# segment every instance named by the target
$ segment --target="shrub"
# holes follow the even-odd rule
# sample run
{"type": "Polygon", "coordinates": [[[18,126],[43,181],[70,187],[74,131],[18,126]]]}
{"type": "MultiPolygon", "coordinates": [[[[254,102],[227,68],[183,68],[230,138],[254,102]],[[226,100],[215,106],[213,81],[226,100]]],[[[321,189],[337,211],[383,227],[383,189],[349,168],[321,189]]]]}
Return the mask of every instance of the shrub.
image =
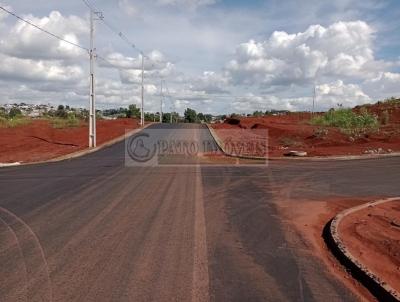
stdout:
{"type": "Polygon", "coordinates": [[[18,118],[18,117],[10,119],[4,117],[0,117],[0,127],[5,128],[13,128],[25,125],[31,123],[31,120],[27,118],[18,118]]]}
{"type": "Polygon", "coordinates": [[[226,119],[226,123],[227,123],[231,125],[239,125],[240,123],[240,119],[236,118],[228,118],[226,119]]]}
{"type": "Polygon", "coordinates": [[[316,117],[311,120],[311,123],[315,125],[330,127],[335,127],[340,128],[343,132],[350,133],[362,133],[368,131],[376,130],[378,128],[379,124],[378,120],[376,116],[371,114],[363,107],[358,115],[350,109],[340,109],[336,110],[332,109],[323,115],[316,117]]]}
{"type": "Polygon", "coordinates": [[[386,110],[382,112],[379,118],[381,124],[385,125],[389,124],[390,119],[390,115],[388,111],[386,110]]]}
{"type": "Polygon", "coordinates": [[[385,100],[384,99],[384,103],[392,105],[396,105],[400,104],[400,98],[390,97],[392,98],[389,98],[385,100]]]}
{"type": "Polygon", "coordinates": [[[13,118],[21,116],[22,114],[21,110],[17,108],[11,108],[8,115],[9,115],[10,118],[13,118]]]}
{"type": "Polygon", "coordinates": [[[56,118],[52,119],[52,126],[55,128],[59,129],[68,128],[72,128],[80,126],[80,120],[77,118],[76,118],[75,114],[68,114],[67,118],[56,118]]]}

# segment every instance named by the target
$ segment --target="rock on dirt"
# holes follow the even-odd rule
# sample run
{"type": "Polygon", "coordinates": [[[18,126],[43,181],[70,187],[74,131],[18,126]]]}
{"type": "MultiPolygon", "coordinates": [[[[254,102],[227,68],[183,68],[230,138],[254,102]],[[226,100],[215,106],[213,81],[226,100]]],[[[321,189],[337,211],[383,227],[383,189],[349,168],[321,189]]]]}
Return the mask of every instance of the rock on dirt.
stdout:
{"type": "Polygon", "coordinates": [[[285,156],[292,157],[306,157],[308,155],[307,152],[303,151],[291,151],[284,153],[285,156]]]}

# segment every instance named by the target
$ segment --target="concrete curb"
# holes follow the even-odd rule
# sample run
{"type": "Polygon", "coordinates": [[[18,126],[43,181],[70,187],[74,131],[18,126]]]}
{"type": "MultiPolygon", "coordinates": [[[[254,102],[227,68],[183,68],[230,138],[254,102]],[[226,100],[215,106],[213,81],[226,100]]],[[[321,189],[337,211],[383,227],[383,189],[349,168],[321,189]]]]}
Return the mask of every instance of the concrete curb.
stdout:
{"type": "Polygon", "coordinates": [[[128,132],[121,136],[106,142],[99,146],[95,148],[91,149],[87,149],[64,155],[59,157],[44,161],[32,162],[25,163],[21,162],[10,164],[0,164],[0,168],[14,167],[25,166],[35,165],[59,162],[76,158],[84,156],[89,154],[94,153],[103,149],[111,146],[122,141],[127,137],[131,136],[154,124],[155,123],[151,123],[146,125],[142,128],[133,129],[132,131],[128,132]]]}
{"type": "Polygon", "coordinates": [[[396,152],[388,154],[359,155],[337,156],[325,156],[303,157],[284,157],[286,156],[278,157],[267,157],[269,158],[261,157],[243,157],[234,155],[227,153],[224,149],[222,140],[218,136],[213,128],[209,124],[205,124],[216,142],[221,151],[227,156],[232,157],[245,158],[249,159],[268,160],[274,161],[283,160],[288,161],[292,160],[297,161],[343,161],[360,160],[364,160],[384,158],[400,157],[400,152],[396,152]]]}
{"type": "Polygon", "coordinates": [[[326,226],[324,230],[323,236],[328,246],[332,252],[343,265],[347,268],[354,278],[361,282],[379,301],[396,302],[400,302],[400,293],[394,289],[365,266],[357,260],[357,258],[353,256],[344,244],[340,237],[338,230],[341,221],[348,215],[371,206],[374,206],[400,199],[399,197],[396,197],[367,203],[353,208],[348,209],[340,213],[331,220],[326,226]]]}
{"type": "Polygon", "coordinates": [[[231,154],[227,152],[226,151],[224,147],[223,141],[219,138],[214,129],[207,124],[206,125],[211,135],[217,144],[218,147],[226,156],[231,157],[244,159],[263,160],[267,160],[269,159],[265,157],[261,157],[245,156],[231,154]]]}

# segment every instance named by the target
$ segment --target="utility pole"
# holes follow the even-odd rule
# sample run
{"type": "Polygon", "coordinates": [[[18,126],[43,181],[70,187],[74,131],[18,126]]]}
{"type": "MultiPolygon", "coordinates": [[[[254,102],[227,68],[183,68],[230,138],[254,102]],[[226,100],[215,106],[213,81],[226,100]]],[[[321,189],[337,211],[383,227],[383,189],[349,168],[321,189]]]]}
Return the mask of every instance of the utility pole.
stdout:
{"type": "Polygon", "coordinates": [[[161,86],[160,93],[161,103],[160,118],[160,123],[164,122],[163,121],[163,82],[161,79],[161,86]]]}
{"type": "Polygon", "coordinates": [[[142,66],[141,83],[141,126],[144,127],[144,55],[145,54],[141,53],[142,59],[142,66]]]}
{"type": "Polygon", "coordinates": [[[90,14],[90,91],[89,114],[89,148],[96,148],[96,120],[95,99],[95,90],[94,67],[94,62],[95,56],[94,51],[94,13],[91,9],[90,14]]]}
{"type": "Polygon", "coordinates": [[[315,112],[315,108],[316,94],[316,86],[314,83],[314,88],[313,99],[312,112],[312,116],[313,116],[315,112]]]}

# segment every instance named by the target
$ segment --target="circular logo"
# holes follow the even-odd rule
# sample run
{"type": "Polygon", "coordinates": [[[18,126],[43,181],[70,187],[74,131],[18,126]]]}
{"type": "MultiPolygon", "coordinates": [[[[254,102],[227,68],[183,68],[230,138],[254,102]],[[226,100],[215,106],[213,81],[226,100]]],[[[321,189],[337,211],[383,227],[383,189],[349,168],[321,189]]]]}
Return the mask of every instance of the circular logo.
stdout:
{"type": "Polygon", "coordinates": [[[127,150],[128,154],[132,160],[137,161],[135,162],[143,163],[147,162],[153,158],[156,152],[156,148],[153,144],[151,147],[149,143],[146,144],[146,142],[150,136],[149,134],[145,133],[140,133],[129,138],[127,145],[127,150]]]}

